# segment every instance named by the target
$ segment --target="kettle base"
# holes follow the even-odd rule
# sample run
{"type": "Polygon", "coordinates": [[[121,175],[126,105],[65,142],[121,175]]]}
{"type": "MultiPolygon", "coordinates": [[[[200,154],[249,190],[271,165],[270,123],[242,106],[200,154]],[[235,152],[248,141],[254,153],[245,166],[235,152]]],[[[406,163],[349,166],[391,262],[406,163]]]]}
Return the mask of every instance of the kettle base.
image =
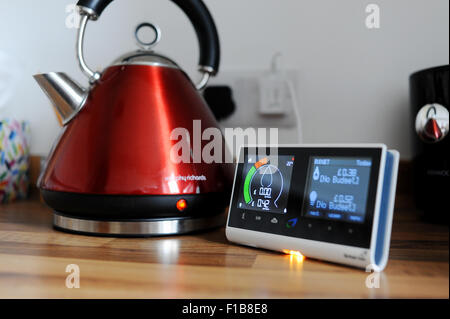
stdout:
{"type": "Polygon", "coordinates": [[[118,221],[106,220],[100,220],[82,219],[55,212],[54,211],[53,220],[54,228],[61,231],[85,235],[116,237],[148,237],[172,235],[177,235],[215,228],[223,226],[226,221],[226,215],[225,213],[209,217],[193,218],[183,217],[177,218],[130,220],[122,220],[118,221]]]}

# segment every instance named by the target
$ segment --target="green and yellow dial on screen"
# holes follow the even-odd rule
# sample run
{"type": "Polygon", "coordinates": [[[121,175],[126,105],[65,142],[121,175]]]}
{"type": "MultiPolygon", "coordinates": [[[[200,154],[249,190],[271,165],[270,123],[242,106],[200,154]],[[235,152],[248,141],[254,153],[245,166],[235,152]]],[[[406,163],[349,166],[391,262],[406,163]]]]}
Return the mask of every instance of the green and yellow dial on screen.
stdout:
{"type": "Polygon", "coordinates": [[[251,182],[253,178],[253,177],[259,168],[264,165],[268,164],[269,161],[268,158],[263,158],[254,164],[250,169],[245,178],[243,191],[244,193],[244,199],[246,203],[246,204],[250,204],[252,202],[251,189],[251,182]]]}

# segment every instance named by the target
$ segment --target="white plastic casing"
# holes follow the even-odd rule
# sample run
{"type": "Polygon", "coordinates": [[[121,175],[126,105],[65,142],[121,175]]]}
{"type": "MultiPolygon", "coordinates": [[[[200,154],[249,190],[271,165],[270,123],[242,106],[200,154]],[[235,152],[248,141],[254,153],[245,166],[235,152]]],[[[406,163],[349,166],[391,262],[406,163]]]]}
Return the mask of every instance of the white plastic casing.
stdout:
{"type": "MultiPolygon", "coordinates": [[[[230,214],[228,216],[226,231],[226,236],[229,241],[248,246],[284,252],[289,251],[298,251],[303,255],[309,258],[324,260],[374,271],[380,272],[386,267],[388,259],[395,198],[399,159],[399,152],[392,150],[387,150],[386,145],[382,144],[339,144],[335,145],[331,144],[324,145],[316,144],[304,145],[280,145],[277,147],[324,148],[381,148],[380,166],[378,174],[378,181],[373,218],[371,241],[369,249],[292,237],[250,230],[228,226],[230,214]],[[385,182],[389,183],[390,187],[386,190],[385,199],[385,211],[382,216],[385,227],[381,232],[379,229],[380,221],[380,210],[382,202],[383,188],[385,182]],[[388,180],[384,179],[387,151],[392,155],[392,170],[388,180]],[[376,248],[382,241],[381,250],[380,257],[376,259],[376,248]]],[[[238,169],[237,164],[235,175],[234,183],[236,183],[236,176],[238,169]]],[[[233,185],[233,194],[234,193],[236,185],[233,185]]],[[[234,203],[230,202],[230,211],[233,204],[234,203]]],[[[234,199],[232,193],[231,201],[234,199]]]]}

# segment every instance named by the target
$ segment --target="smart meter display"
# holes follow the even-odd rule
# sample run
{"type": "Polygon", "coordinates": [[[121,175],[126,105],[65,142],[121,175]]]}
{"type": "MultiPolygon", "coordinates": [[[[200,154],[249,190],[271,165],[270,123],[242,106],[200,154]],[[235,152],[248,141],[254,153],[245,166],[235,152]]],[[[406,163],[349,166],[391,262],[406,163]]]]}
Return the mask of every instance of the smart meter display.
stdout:
{"type": "Polygon", "coordinates": [[[370,158],[316,157],[311,157],[309,161],[306,184],[303,203],[302,215],[306,217],[359,223],[363,223],[365,218],[372,161],[370,158]]]}
{"type": "Polygon", "coordinates": [[[244,163],[242,179],[239,196],[237,203],[238,208],[259,211],[263,211],[282,214],[287,212],[287,205],[295,157],[291,156],[263,157],[247,156],[244,163]]]}

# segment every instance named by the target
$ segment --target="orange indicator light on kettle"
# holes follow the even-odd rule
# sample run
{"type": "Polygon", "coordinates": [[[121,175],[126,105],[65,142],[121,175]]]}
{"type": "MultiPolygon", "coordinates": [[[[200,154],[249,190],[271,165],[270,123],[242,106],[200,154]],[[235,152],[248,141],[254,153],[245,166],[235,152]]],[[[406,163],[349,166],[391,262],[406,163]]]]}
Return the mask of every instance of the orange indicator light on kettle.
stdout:
{"type": "Polygon", "coordinates": [[[186,200],[182,199],[181,199],[177,202],[176,206],[177,208],[180,212],[186,209],[187,208],[187,204],[186,200]]]}

